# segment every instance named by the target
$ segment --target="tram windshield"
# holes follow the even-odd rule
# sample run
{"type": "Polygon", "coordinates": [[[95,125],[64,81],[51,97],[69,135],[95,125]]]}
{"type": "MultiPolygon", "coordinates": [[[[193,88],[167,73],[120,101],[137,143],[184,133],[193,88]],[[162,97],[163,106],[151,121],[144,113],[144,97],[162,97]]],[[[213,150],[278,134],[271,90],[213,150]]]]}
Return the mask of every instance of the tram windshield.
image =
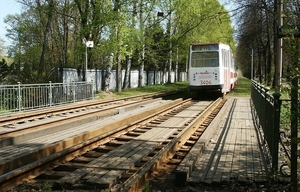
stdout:
{"type": "Polygon", "coordinates": [[[218,67],[219,65],[219,52],[217,51],[209,51],[205,52],[192,52],[191,59],[191,67],[218,67]]]}

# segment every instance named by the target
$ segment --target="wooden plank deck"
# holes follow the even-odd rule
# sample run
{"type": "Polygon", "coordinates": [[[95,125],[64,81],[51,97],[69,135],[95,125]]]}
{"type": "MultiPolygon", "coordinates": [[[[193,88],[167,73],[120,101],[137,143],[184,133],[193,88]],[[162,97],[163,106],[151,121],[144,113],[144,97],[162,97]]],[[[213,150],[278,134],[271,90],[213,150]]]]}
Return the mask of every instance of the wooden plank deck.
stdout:
{"type": "Polygon", "coordinates": [[[124,144],[98,158],[87,164],[87,168],[78,169],[66,176],[57,181],[60,185],[72,185],[80,180],[85,183],[91,183],[96,184],[102,187],[106,187],[108,188],[113,186],[117,180],[119,178],[128,170],[132,169],[136,163],[140,161],[144,157],[151,153],[159,144],[164,141],[174,133],[177,129],[160,128],[158,129],[151,129],[137,137],[135,139],[124,144]],[[88,167],[99,167],[99,169],[92,170],[88,167]],[[103,167],[103,169],[100,168],[103,167]]]}
{"type": "Polygon", "coordinates": [[[253,119],[251,113],[250,98],[229,98],[225,105],[209,127],[211,133],[207,135],[205,139],[200,139],[195,146],[194,153],[190,153],[188,158],[183,160],[179,167],[177,169],[177,179],[185,179],[189,182],[202,183],[213,183],[228,182],[233,180],[238,181],[266,181],[268,169],[264,156],[260,148],[260,143],[257,131],[253,123],[253,119]]]}

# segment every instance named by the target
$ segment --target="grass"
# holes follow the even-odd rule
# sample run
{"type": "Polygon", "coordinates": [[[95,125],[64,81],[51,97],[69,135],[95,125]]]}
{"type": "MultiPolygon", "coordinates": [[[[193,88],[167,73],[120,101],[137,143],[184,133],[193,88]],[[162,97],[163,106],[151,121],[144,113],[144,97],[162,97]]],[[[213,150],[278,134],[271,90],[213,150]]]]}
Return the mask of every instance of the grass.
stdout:
{"type": "Polygon", "coordinates": [[[235,88],[229,93],[228,92],[228,96],[241,97],[250,97],[251,95],[251,80],[247,78],[243,77],[239,77],[238,80],[238,82],[235,88]]]}
{"type": "Polygon", "coordinates": [[[144,87],[125,89],[127,90],[122,90],[122,92],[110,91],[112,92],[100,92],[95,96],[101,99],[116,98],[121,98],[144,94],[156,92],[170,92],[182,90],[187,90],[187,82],[178,82],[176,83],[160,85],[142,86],[144,87]]]}

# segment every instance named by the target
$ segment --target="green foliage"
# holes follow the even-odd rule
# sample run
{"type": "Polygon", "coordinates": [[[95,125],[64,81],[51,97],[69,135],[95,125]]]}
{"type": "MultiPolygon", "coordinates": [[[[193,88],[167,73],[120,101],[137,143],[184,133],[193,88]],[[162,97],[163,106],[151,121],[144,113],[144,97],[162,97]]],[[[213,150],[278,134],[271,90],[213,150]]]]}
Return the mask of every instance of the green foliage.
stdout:
{"type": "Polygon", "coordinates": [[[44,184],[40,187],[40,191],[47,192],[51,192],[52,191],[52,187],[51,184],[50,184],[46,182],[47,183],[42,183],[44,184]]]}
{"type": "Polygon", "coordinates": [[[186,43],[197,42],[217,42],[219,41],[224,43],[229,44],[234,48],[233,32],[231,25],[230,17],[228,13],[223,6],[221,6],[218,0],[198,1],[190,1],[187,0],[183,1],[176,1],[175,5],[176,7],[175,25],[178,29],[178,33],[176,34],[176,38],[185,38],[186,43]]]}
{"type": "Polygon", "coordinates": [[[290,119],[291,121],[291,103],[290,101],[286,101],[284,100],[281,105],[280,120],[280,129],[285,131],[289,131],[290,129],[291,123],[290,119]]]}
{"type": "Polygon", "coordinates": [[[5,54],[5,47],[4,43],[5,43],[3,39],[0,37],[0,57],[3,57],[5,54]]]}
{"type": "Polygon", "coordinates": [[[0,109],[0,115],[7,114],[10,112],[2,107],[0,109]]]}
{"type": "Polygon", "coordinates": [[[148,70],[163,70],[165,66],[160,64],[165,63],[167,62],[169,46],[169,42],[164,41],[167,37],[162,27],[159,23],[157,19],[151,20],[153,19],[148,20],[149,24],[146,28],[145,31],[145,69],[148,70]]]}
{"type": "Polygon", "coordinates": [[[1,62],[0,60],[0,82],[4,82],[9,74],[11,70],[7,63],[3,58],[1,62]]]}
{"type": "Polygon", "coordinates": [[[143,192],[151,192],[151,187],[152,187],[150,183],[148,182],[147,182],[144,187],[143,192]]]}
{"type": "Polygon", "coordinates": [[[5,60],[8,66],[12,66],[11,65],[14,61],[14,59],[10,57],[4,56],[0,56],[0,60],[3,61],[1,60],[5,60]]]}

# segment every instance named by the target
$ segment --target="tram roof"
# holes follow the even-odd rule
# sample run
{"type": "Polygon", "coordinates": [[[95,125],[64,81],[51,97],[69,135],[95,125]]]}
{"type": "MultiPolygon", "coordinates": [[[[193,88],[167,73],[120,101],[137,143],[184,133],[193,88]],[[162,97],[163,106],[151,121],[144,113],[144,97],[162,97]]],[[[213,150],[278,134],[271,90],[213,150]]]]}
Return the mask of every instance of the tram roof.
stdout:
{"type": "Polygon", "coordinates": [[[217,44],[228,45],[220,42],[200,42],[198,43],[192,43],[189,45],[213,45],[217,44]]]}

